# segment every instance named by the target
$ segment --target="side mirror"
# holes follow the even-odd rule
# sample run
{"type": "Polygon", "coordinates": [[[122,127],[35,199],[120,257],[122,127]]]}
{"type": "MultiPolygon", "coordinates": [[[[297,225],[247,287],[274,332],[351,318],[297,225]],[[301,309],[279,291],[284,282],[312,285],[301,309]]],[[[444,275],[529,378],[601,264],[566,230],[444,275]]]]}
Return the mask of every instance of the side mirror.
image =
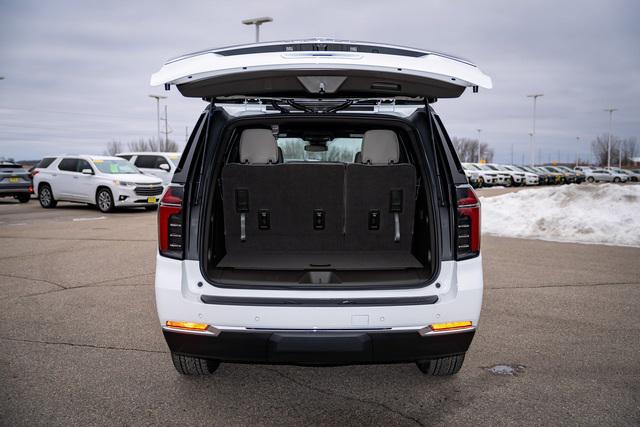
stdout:
{"type": "Polygon", "coordinates": [[[94,173],[92,169],[86,168],[84,169],[82,169],[81,173],[85,175],[94,175],[94,173]]]}
{"type": "Polygon", "coordinates": [[[159,169],[169,172],[170,171],[170,167],[167,163],[163,163],[159,165],[159,169]]]}

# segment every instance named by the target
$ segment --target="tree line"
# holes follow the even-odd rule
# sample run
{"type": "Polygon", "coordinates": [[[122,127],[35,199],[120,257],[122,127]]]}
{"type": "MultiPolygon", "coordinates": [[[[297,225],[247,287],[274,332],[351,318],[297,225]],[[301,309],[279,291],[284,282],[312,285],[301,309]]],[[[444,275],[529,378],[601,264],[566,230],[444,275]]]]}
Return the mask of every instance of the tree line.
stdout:
{"type": "MultiPolygon", "coordinates": [[[[616,167],[619,163],[624,166],[633,164],[632,158],[638,157],[638,151],[637,140],[635,137],[625,138],[620,138],[612,134],[611,139],[611,165],[616,167]]],[[[609,134],[606,133],[593,140],[591,144],[592,152],[598,165],[607,165],[609,134]]]]}
{"type": "MultiPolygon", "coordinates": [[[[479,140],[477,139],[452,137],[452,142],[455,148],[461,162],[470,162],[475,163],[479,162],[478,155],[478,148],[479,140]]],[[[492,163],[494,156],[494,150],[490,148],[488,143],[480,143],[480,158],[488,163],[492,163]]]]}
{"type": "Polygon", "coordinates": [[[104,154],[113,156],[114,155],[125,151],[138,152],[180,152],[180,147],[174,140],[159,140],[151,138],[147,139],[140,138],[139,140],[126,143],[127,150],[125,149],[125,145],[122,141],[114,140],[108,142],[104,154]]]}

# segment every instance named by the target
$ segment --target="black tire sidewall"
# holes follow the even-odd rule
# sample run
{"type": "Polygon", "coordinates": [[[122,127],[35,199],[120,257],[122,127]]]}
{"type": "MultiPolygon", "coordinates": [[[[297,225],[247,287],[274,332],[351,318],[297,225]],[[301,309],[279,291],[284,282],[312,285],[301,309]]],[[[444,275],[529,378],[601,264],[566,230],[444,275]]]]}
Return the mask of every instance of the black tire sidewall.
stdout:
{"type": "Polygon", "coordinates": [[[100,188],[96,194],[96,205],[98,209],[99,210],[104,213],[112,212],[115,206],[113,196],[110,190],[106,188],[100,188]],[[108,209],[103,209],[100,204],[99,200],[102,193],[107,193],[110,199],[110,205],[108,209]]]}
{"type": "Polygon", "coordinates": [[[39,190],[38,199],[42,207],[46,209],[55,207],[56,203],[53,197],[53,194],[51,189],[49,185],[42,185],[39,190]],[[42,196],[42,194],[46,191],[49,193],[50,199],[49,203],[47,204],[43,203],[42,196]]]}

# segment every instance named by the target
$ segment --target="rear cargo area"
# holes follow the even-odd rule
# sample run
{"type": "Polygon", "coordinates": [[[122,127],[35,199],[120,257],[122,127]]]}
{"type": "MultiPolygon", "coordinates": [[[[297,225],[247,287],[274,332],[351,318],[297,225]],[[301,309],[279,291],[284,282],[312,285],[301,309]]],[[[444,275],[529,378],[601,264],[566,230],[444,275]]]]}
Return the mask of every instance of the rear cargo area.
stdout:
{"type": "Polygon", "coordinates": [[[216,178],[210,206],[206,270],[209,279],[217,284],[234,286],[354,285],[418,285],[430,277],[434,267],[429,201],[422,174],[416,164],[419,154],[405,133],[391,129],[321,127],[311,124],[281,125],[275,131],[273,127],[239,129],[230,140],[220,172],[216,178]]]}

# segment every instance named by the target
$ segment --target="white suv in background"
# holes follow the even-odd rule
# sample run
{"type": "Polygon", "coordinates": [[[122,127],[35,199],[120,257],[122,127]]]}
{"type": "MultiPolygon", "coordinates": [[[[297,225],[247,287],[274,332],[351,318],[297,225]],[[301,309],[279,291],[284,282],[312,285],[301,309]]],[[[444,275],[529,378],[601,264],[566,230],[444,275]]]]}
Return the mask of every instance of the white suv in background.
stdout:
{"type": "Polygon", "coordinates": [[[181,153],[175,152],[124,152],[116,154],[116,156],[128,160],[136,166],[136,168],[145,174],[152,175],[162,179],[164,185],[168,185],[177,167],[181,153]]]}
{"type": "Polygon", "coordinates": [[[157,178],[142,174],[130,163],[122,158],[105,156],[79,155],[57,156],[47,167],[39,168],[39,172],[34,178],[33,187],[43,208],[54,208],[58,201],[64,201],[86,203],[97,206],[100,211],[108,212],[118,207],[144,207],[148,209],[155,209],[163,189],[162,182],[157,178]]]}

